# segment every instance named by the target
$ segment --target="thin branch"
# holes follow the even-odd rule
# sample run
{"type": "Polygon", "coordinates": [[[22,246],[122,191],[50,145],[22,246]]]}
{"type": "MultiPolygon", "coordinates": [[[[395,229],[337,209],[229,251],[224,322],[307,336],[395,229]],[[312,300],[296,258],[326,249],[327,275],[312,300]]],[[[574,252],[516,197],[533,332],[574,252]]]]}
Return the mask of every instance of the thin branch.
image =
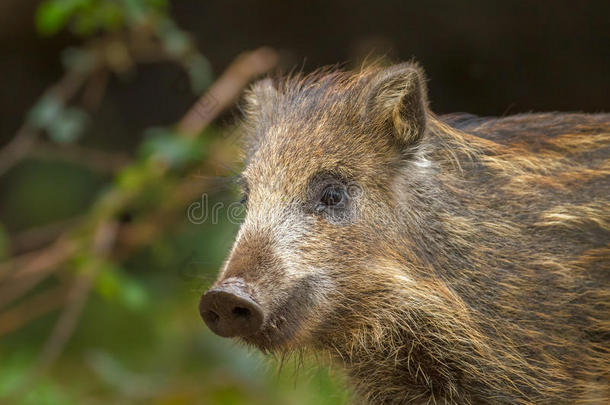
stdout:
{"type": "Polygon", "coordinates": [[[38,130],[25,123],[18,131],[13,138],[4,148],[0,150],[0,177],[20,161],[27,153],[36,140],[38,135],[38,130]]]}
{"type": "Polygon", "coordinates": [[[252,51],[246,52],[238,56],[212,86],[187,113],[178,124],[178,131],[186,136],[195,137],[226,108],[233,104],[248,83],[256,77],[266,73],[276,65],[279,56],[272,48],[264,47],[252,51]]]}
{"type": "MultiPolygon", "coordinates": [[[[217,103],[207,114],[202,114],[197,105],[188,112],[178,126],[179,130],[187,136],[196,136],[224,109],[236,99],[248,81],[273,67],[277,58],[275,52],[267,48],[262,48],[239,57],[227,70],[212,87],[207,96],[213,95],[217,103]]],[[[74,230],[68,230],[52,246],[37,253],[28,254],[5,263],[0,264],[0,278],[4,277],[9,283],[3,283],[3,289],[0,293],[0,305],[9,303],[32,286],[32,279],[39,280],[70,259],[79,250],[84,248],[74,237],[74,230]],[[27,288],[22,287],[18,294],[9,291],[16,286],[12,282],[24,282],[27,288]],[[5,297],[2,293],[10,294],[5,297]]],[[[99,264],[82,269],[68,296],[68,301],[43,349],[37,367],[33,368],[29,378],[12,393],[11,397],[15,398],[22,393],[58,358],[74,330],[96,277],[101,270],[99,264]]],[[[101,222],[93,228],[94,240],[90,251],[95,257],[106,258],[115,250],[115,244],[120,227],[118,223],[107,221],[121,211],[130,200],[129,196],[116,190],[110,194],[110,206],[103,211],[101,222]]],[[[199,187],[192,187],[192,180],[187,178],[176,187],[172,207],[176,207],[190,197],[202,191],[199,187]]],[[[161,215],[167,215],[168,209],[163,205],[157,208],[161,215]]],[[[149,238],[141,238],[134,245],[141,245],[149,238]]],[[[89,229],[75,228],[90,235],[89,229]]]]}
{"type": "Polygon", "coordinates": [[[100,150],[89,148],[74,144],[58,145],[53,143],[38,141],[33,147],[29,155],[36,158],[55,160],[62,160],[77,164],[91,169],[98,172],[107,173],[115,173],[129,164],[131,161],[127,155],[123,153],[112,153],[100,150]]]}
{"type": "Polygon", "coordinates": [[[26,293],[47,277],[59,266],[74,254],[76,250],[76,243],[61,239],[39,252],[28,254],[15,258],[11,261],[0,264],[0,277],[4,277],[0,289],[0,309],[9,304],[26,293]]]}
{"type": "Polygon", "coordinates": [[[55,288],[46,290],[31,298],[17,306],[6,311],[0,314],[0,336],[7,334],[18,329],[33,320],[41,316],[60,308],[66,301],[67,288],[63,285],[55,288]]]}
{"type": "MultiPolygon", "coordinates": [[[[9,395],[13,398],[17,398],[30,387],[33,382],[50,367],[59,356],[74,331],[96,277],[101,270],[101,264],[97,263],[81,271],[69,292],[66,300],[67,304],[60,315],[49,337],[44,346],[36,365],[20,385],[9,395]]],[[[104,258],[109,255],[114,245],[119,225],[113,222],[101,224],[96,231],[92,252],[97,257],[104,258]]]]}
{"type": "Polygon", "coordinates": [[[107,69],[99,68],[90,75],[82,95],[83,103],[88,110],[95,110],[98,108],[102,101],[106,92],[107,85],[110,75],[107,69]]]}
{"type": "MultiPolygon", "coordinates": [[[[100,271],[100,265],[97,264],[83,270],[68,295],[68,304],[60,316],[53,330],[49,339],[46,343],[39,361],[39,372],[44,371],[59,355],[74,330],[96,276],[100,271]]],[[[102,225],[98,228],[95,238],[92,252],[96,257],[105,258],[109,255],[114,245],[119,227],[118,223],[107,223],[102,225]]]]}
{"type": "MultiPolygon", "coordinates": [[[[35,143],[39,135],[40,131],[32,126],[26,121],[17,132],[13,139],[0,150],[0,177],[21,160],[30,150],[35,143]]],[[[75,94],[81,86],[86,77],[83,74],[75,70],[71,70],[55,85],[50,88],[47,92],[52,94],[64,103],[75,94]]]]}
{"type": "MultiPolygon", "coordinates": [[[[5,282],[0,285],[0,309],[29,290],[72,256],[76,250],[76,244],[69,241],[69,231],[65,232],[66,240],[60,239],[55,244],[36,253],[31,253],[0,264],[0,282],[4,278],[5,282]],[[22,284],[13,284],[16,280],[22,284]],[[15,270],[15,274],[10,273],[15,270]]],[[[210,91],[215,90],[219,100],[226,100],[219,106],[226,107],[229,100],[235,100],[246,85],[245,78],[251,79],[262,73],[264,68],[271,68],[275,61],[274,57],[275,53],[267,48],[257,50],[240,55],[229,67],[218,80],[220,84],[213,85],[210,91]],[[239,83],[243,87],[236,87],[239,83]]],[[[193,116],[193,111],[197,111],[195,106],[189,111],[181,122],[192,123],[191,129],[197,128],[198,133],[209,123],[210,118],[215,118],[222,109],[216,108],[202,121],[200,115],[198,119],[187,119],[189,115],[193,116]]],[[[201,189],[192,187],[192,182],[187,180],[187,184],[183,187],[183,191],[178,195],[184,195],[188,198],[197,195],[201,189]]],[[[147,241],[157,232],[152,232],[150,236],[142,238],[126,238],[133,243],[132,247],[141,246],[142,241],[147,241]]],[[[180,124],[183,133],[193,137],[193,133],[186,130],[189,126],[180,124]]],[[[141,234],[137,231],[130,235],[141,234]]],[[[160,207],[161,212],[167,208],[160,207]]]]}
{"type": "MultiPolygon", "coordinates": [[[[10,243],[11,253],[13,256],[20,255],[42,248],[57,239],[66,230],[74,227],[83,220],[83,216],[78,216],[38,226],[24,230],[11,237],[10,243]]],[[[0,275],[0,282],[2,278],[0,275]]]]}

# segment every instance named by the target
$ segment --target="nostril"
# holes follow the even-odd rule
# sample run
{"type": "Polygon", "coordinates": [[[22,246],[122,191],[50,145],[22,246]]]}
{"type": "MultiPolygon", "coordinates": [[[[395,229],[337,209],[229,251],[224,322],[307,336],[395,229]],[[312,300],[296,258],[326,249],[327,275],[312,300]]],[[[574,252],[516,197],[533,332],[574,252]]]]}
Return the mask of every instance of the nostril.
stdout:
{"type": "Polygon", "coordinates": [[[215,312],[211,310],[204,312],[203,317],[206,322],[215,323],[217,323],[219,319],[219,315],[215,312]]]}
{"type": "Polygon", "coordinates": [[[232,314],[239,318],[248,318],[250,315],[250,311],[248,308],[242,307],[234,307],[232,311],[232,314]]]}

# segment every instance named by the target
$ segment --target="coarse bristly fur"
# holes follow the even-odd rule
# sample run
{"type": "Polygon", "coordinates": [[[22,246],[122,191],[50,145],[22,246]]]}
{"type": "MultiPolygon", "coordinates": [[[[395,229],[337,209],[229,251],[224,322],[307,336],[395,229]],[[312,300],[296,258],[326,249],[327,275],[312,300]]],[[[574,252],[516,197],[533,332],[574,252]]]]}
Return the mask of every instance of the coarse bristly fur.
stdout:
{"type": "Polygon", "coordinates": [[[261,331],[242,339],[266,352],[284,353],[304,348],[326,354],[344,366],[357,398],[366,404],[515,404],[610,403],[610,160],[610,114],[551,113],[524,114],[500,118],[482,118],[466,114],[435,116],[428,108],[424,75],[414,63],[386,68],[372,66],[355,73],[332,70],[257,82],[246,95],[244,106],[247,146],[243,176],[248,212],[217,283],[239,279],[266,312],[261,331]],[[320,206],[320,198],[329,185],[346,191],[339,207],[320,206]]]}

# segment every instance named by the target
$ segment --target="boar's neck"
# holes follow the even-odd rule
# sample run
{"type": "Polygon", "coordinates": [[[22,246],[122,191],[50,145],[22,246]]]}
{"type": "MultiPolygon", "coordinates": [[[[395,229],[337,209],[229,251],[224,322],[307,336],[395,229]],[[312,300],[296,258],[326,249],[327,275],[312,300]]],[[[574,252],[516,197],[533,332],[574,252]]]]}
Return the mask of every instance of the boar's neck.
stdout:
{"type": "Polygon", "coordinates": [[[372,291],[354,291],[354,301],[368,298],[351,321],[356,326],[328,344],[346,366],[359,394],[372,403],[495,403],[568,402],[584,398],[606,398],[608,380],[593,380],[590,376],[607,374],[610,359],[607,348],[610,331],[608,248],[610,225],[608,153],[610,146],[610,115],[560,114],[530,114],[497,119],[456,116],[433,119],[420,151],[429,164],[413,162],[399,182],[403,190],[418,190],[402,197],[409,212],[393,238],[403,241],[408,251],[394,265],[403,276],[372,291]]]}

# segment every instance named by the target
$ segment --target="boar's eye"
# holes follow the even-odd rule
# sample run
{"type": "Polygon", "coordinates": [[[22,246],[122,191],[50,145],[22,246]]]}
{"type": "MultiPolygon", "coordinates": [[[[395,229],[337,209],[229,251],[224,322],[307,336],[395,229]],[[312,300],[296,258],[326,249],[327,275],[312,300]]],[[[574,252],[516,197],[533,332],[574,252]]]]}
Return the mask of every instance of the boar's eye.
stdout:
{"type": "Polygon", "coordinates": [[[308,211],[316,215],[329,222],[337,225],[350,223],[355,218],[354,216],[357,212],[354,203],[359,194],[360,189],[357,184],[339,173],[325,171],[317,173],[311,177],[307,186],[307,196],[308,202],[304,208],[308,211]]]}
{"type": "Polygon", "coordinates": [[[239,201],[240,204],[245,205],[247,203],[248,199],[248,195],[245,193],[243,193],[239,201]]]}
{"type": "Polygon", "coordinates": [[[346,201],[346,193],[344,188],[336,185],[327,186],[323,191],[318,206],[318,212],[328,207],[333,207],[338,208],[344,205],[346,201]]]}

